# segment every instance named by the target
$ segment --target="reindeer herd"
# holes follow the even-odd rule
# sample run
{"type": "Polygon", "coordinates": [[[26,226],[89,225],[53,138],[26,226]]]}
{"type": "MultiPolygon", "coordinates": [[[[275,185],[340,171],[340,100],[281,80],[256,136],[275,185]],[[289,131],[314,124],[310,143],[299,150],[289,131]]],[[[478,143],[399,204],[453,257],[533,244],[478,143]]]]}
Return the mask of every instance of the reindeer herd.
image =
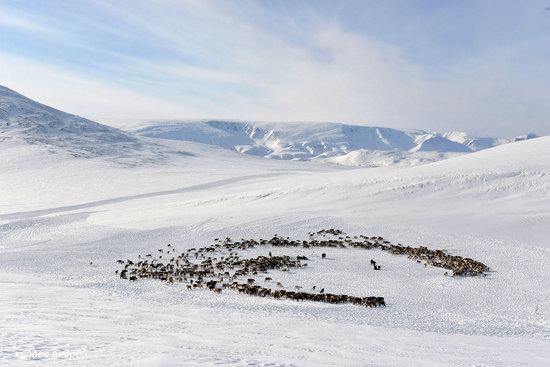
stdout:
{"type": "MultiPolygon", "coordinates": [[[[264,286],[257,284],[259,274],[268,274],[274,270],[286,272],[306,267],[309,259],[305,256],[275,256],[269,251],[268,255],[251,258],[242,258],[241,253],[249,249],[266,247],[275,248],[279,247],[296,248],[344,248],[379,249],[395,255],[405,255],[410,259],[428,266],[440,267],[452,271],[452,276],[456,277],[485,275],[489,268],[482,263],[469,258],[450,255],[444,250],[431,250],[424,246],[414,247],[393,244],[381,237],[355,236],[345,236],[342,231],[335,229],[326,229],[310,234],[307,240],[294,240],[276,235],[270,239],[243,239],[234,242],[229,238],[215,240],[213,245],[197,248],[191,248],[179,254],[170,243],[165,249],[158,249],[156,256],[149,254],[143,256],[139,255],[137,260],[117,260],[124,267],[116,272],[121,278],[133,281],[146,278],[160,280],[170,284],[177,283],[184,283],[188,289],[205,288],[218,294],[225,290],[235,290],[242,294],[300,301],[311,301],[331,303],[348,303],[370,307],[385,306],[384,298],[372,296],[364,297],[326,293],[324,288],[313,286],[311,292],[302,291],[302,286],[295,286],[293,290],[287,289],[278,281],[274,290],[271,285],[273,280],[272,276],[264,276],[264,286]]],[[[380,270],[380,266],[372,258],[370,264],[376,270],[380,270]]],[[[322,253],[322,259],[326,259],[326,253],[322,253]]]]}

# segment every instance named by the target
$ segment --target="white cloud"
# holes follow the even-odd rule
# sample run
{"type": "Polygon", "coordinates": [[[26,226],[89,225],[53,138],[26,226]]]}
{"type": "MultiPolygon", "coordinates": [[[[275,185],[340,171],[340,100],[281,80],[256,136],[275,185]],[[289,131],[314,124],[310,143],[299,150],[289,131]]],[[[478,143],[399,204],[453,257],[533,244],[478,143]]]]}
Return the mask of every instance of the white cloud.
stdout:
{"type": "Polygon", "coordinates": [[[525,52],[522,45],[505,46],[458,61],[435,74],[408,59],[398,47],[367,36],[343,30],[337,22],[319,18],[303,27],[287,19],[279,19],[277,31],[264,25],[257,6],[235,6],[231,3],[200,1],[166,1],[158,2],[95,2],[113,18],[106,22],[93,18],[81,20],[92,29],[107,29],[112,37],[134,36],[134,31],[147,36],[143,46],[155,46],[170,51],[171,57],[135,56],[124,54],[124,49],[102,48],[102,44],[88,44],[70,34],[64,36],[64,46],[84,49],[102,56],[89,62],[103,71],[101,78],[80,74],[20,57],[0,53],[0,83],[59,108],[105,122],[116,122],[157,118],[228,118],[287,121],[339,121],[402,128],[419,128],[436,131],[463,130],[483,134],[509,135],[527,132],[550,133],[550,125],[546,119],[550,114],[550,84],[541,82],[549,77],[536,78],[517,58],[525,52]]]}
{"type": "Polygon", "coordinates": [[[35,19],[29,17],[0,6],[0,27],[10,28],[25,31],[36,32],[40,32],[55,33],[56,31],[52,28],[39,22],[35,19]]]}
{"type": "Polygon", "coordinates": [[[194,117],[201,117],[201,112],[195,110],[190,106],[176,104],[133,90],[121,87],[115,84],[59,69],[54,67],[0,52],[0,76],[1,84],[41,103],[100,122],[119,126],[126,123],[130,124],[140,120],[159,118],[174,118],[183,116],[194,117]]]}

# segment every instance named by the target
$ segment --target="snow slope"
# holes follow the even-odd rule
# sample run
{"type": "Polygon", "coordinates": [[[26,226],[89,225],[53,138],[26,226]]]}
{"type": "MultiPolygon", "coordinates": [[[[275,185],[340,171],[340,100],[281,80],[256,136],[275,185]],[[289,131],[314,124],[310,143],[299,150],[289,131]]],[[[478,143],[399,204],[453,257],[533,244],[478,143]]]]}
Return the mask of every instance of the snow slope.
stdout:
{"type": "Polygon", "coordinates": [[[449,153],[425,152],[419,151],[415,152],[403,151],[375,151],[360,149],[342,155],[338,155],[326,158],[320,161],[329,163],[333,163],[344,166],[361,167],[387,167],[394,166],[398,167],[409,166],[414,166],[433,162],[450,158],[454,156],[460,155],[460,153],[449,153]]]}
{"type": "Polygon", "coordinates": [[[443,153],[448,152],[461,152],[465,153],[471,151],[467,146],[450,140],[440,135],[434,134],[426,134],[426,135],[419,137],[416,142],[418,144],[410,150],[413,152],[433,152],[431,151],[443,153]]]}
{"type": "MultiPolygon", "coordinates": [[[[86,358],[71,361],[71,365],[188,365],[204,364],[345,365],[523,365],[542,366],[549,362],[550,310],[547,267],[550,257],[546,240],[550,223],[549,170],[542,159],[548,156],[548,138],[507,145],[497,154],[496,149],[413,168],[357,170],[309,170],[278,167],[292,163],[231,156],[211,170],[201,167],[213,162],[220,151],[204,152],[200,158],[182,158],[181,172],[177,164],[140,168],[106,167],[103,161],[86,160],[65,169],[76,158],[52,157],[63,160],[45,176],[40,175],[42,189],[39,201],[33,189],[17,183],[13,175],[33,178],[45,162],[40,155],[27,154],[25,161],[11,162],[20,168],[3,170],[2,202],[13,204],[2,208],[0,216],[1,274],[3,361],[25,365],[15,353],[29,351],[86,351],[86,358]],[[208,243],[213,237],[263,237],[280,232],[299,239],[309,230],[336,226],[350,233],[380,235],[401,243],[437,247],[484,261],[494,270],[487,279],[452,279],[444,277],[441,269],[427,269],[415,263],[381,253],[329,251],[329,263],[320,262],[317,251],[305,253],[312,259],[308,272],[272,275],[285,284],[322,285],[334,292],[384,295],[388,301],[387,309],[359,309],[354,306],[337,306],[258,299],[227,293],[217,296],[207,291],[188,292],[185,288],[152,282],[126,283],[116,278],[114,259],[135,257],[171,242],[180,249],[208,243]],[[366,265],[373,256],[386,271],[374,274],[366,265]],[[542,161],[531,159],[535,153],[542,161]]],[[[63,360],[42,355],[41,364],[60,365],[63,360]]]]}
{"type": "Polygon", "coordinates": [[[341,164],[349,166],[362,166],[371,167],[384,166],[394,161],[401,165],[415,165],[447,158],[446,154],[467,153],[489,148],[512,141],[504,139],[470,137],[466,133],[456,132],[442,134],[425,132],[420,130],[404,131],[387,128],[349,125],[336,123],[276,123],[207,120],[203,121],[150,121],[131,130],[139,135],[155,138],[197,142],[218,146],[243,153],[269,158],[291,160],[310,160],[341,164]],[[382,162],[376,158],[381,156],[387,157],[382,162]]]}
{"type": "Polygon", "coordinates": [[[0,141],[0,365],[143,366],[199,365],[348,366],[546,366],[550,364],[550,274],[547,270],[550,263],[550,137],[541,137],[414,167],[386,167],[350,170],[333,165],[263,159],[200,143],[167,140],[163,149],[190,152],[186,155],[169,154],[162,161],[124,166],[98,155],[84,159],[60,152],[44,155],[44,146],[21,139],[0,141]],[[329,292],[385,296],[388,307],[379,309],[255,298],[228,292],[216,295],[206,290],[187,291],[184,286],[145,281],[130,283],[116,277],[117,259],[136,258],[138,254],[151,253],[171,242],[179,251],[208,244],[216,237],[257,238],[279,234],[299,239],[320,228],[340,228],[350,234],[380,235],[394,242],[440,248],[484,262],[492,268],[487,278],[445,278],[442,270],[377,251],[326,250],[328,259],[321,261],[320,250],[272,249],[292,255],[303,254],[311,258],[307,269],[290,273],[272,272],[270,276],[289,287],[323,285],[329,292]],[[52,355],[54,351],[81,353],[73,361],[52,355]],[[375,273],[368,263],[373,257],[384,269],[375,273]]]}
{"type": "MultiPolygon", "coordinates": [[[[467,153],[506,143],[511,140],[492,138],[472,138],[464,133],[456,132],[443,134],[429,133],[420,130],[404,131],[387,128],[359,126],[331,123],[258,123],[231,121],[200,121],[196,122],[164,121],[150,122],[130,132],[126,132],[60,111],[31,100],[5,87],[0,86],[0,138],[3,142],[20,140],[45,147],[49,153],[64,152],[74,156],[87,158],[101,156],[128,165],[164,160],[171,155],[188,154],[188,152],[166,148],[168,144],[157,139],[196,142],[211,145],[251,155],[284,160],[310,160],[352,166],[377,167],[392,164],[411,166],[448,158],[459,153],[467,153]]],[[[514,141],[535,138],[535,134],[528,134],[522,137],[516,137],[514,141]]]]}
{"type": "Polygon", "coordinates": [[[444,137],[452,141],[466,146],[473,151],[477,151],[494,147],[499,145],[506,144],[510,142],[516,140],[514,139],[510,140],[506,139],[490,137],[473,137],[468,134],[464,132],[450,132],[442,134],[444,137]]]}
{"type": "MultiPolygon", "coordinates": [[[[198,142],[218,146],[243,153],[269,158],[289,160],[311,160],[355,166],[359,165],[374,167],[380,165],[375,155],[393,156],[395,161],[410,165],[445,158],[441,153],[472,152],[468,146],[450,140],[439,134],[431,134],[421,131],[403,131],[387,128],[348,125],[336,123],[258,123],[234,121],[204,121],[192,122],[170,121],[149,122],[133,131],[139,135],[156,138],[198,142]],[[349,158],[354,156],[361,156],[361,159],[349,158]],[[415,154],[418,151],[426,152],[423,154],[415,154]],[[413,154],[403,154],[409,151],[413,154]],[[370,156],[374,160],[367,160],[370,156]]],[[[391,158],[383,164],[391,162],[391,158]]]]}
{"type": "Polygon", "coordinates": [[[162,160],[168,154],[185,154],[185,152],[176,152],[154,143],[149,142],[126,132],[48,107],[21,95],[16,92],[0,85],[0,143],[5,144],[13,142],[23,141],[28,144],[40,145],[49,153],[61,152],[70,154],[76,157],[88,158],[101,156],[107,158],[114,159],[120,163],[129,164],[137,164],[145,162],[162,160]]]}
{"type": "Polygon", "coordinates": [[[414,135],[394,129],[327,123],[251,123],[235,121],[218,121],[182,122],[151,122],[148,126],[140,128],[134,131],[141,135],[160,138],[193,141],[222,146],[226,148],[241,151],[250,147],[259,147],[259,153],[268,152],[260,155],[286,159],[285,154],[294,158],[318,156],[323,153],[334,151],[348,151],[358,149],[385,150],[408,150],[414,147],[414,135]]]}

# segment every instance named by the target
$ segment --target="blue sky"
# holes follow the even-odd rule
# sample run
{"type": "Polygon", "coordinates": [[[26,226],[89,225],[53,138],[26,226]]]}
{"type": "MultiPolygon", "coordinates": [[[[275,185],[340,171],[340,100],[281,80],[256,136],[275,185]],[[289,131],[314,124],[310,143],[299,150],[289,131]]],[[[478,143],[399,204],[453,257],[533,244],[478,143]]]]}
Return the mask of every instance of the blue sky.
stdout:
{"type": "Polygon", "coordinates": [[[146,119],[227,118],[275,121],[334,121],[401,128],[418,128],[435,131],[464,130],[475,134],[507,136],[533,131],[540,134],[550,134],[550,12],[550,1],[524,0],[341,1],[331,0],[211,1],[207,0],[109,1],[5,0],[0,3],[0,83],[30,97],[64,110],[116,126],[122,126],[146,119]]]}

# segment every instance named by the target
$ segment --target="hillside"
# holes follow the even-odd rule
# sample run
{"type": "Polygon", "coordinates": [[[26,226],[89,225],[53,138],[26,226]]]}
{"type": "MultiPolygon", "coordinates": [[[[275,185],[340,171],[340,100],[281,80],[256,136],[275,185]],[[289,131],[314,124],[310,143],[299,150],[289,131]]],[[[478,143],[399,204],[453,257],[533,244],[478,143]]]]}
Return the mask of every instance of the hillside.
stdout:
{"type": "MultiPolygon", "coordinates": [[[[420,130],[404,131],[388,128],[350,125],[335,123],[268,123],[212,120],[191,122],[171,121],[151,122],[127,132],[57,110],[34,101],[0,85],[0,139],[4,142],[32,144],[41,147],[48,153],[64,153],[83,158],[103,157],[126,165],[133,165],[163,160],[180,155],[191,155],[189,151],[181,149],[182,145],[169,142],[174,141],[205,144],[252,156],[281,160],[311,161],[358,167],[415,166],[507,143],[512,140],[493,138],[471,138],[467,134],[458,132],[442,134],[424,132],[420,130]]],[[[536,137],[533,133],[513,139],[519,141],[536,137]]]]}
{"type": "Polygon", "coordinates": [[[470,138],[466,133],[452,133],[446,134],[430,133],[420,130],[404,131],[388,128],[351,125],[336,123],[276,123],[207,120],[203,121],[151,121],[132,130],[138,135],[162,139],[197,142],[221,147],[241,153],[274,159],[293,160],[309,160],[341,164],[351,166],[373,167],[391,165],[393,161],[400,165],[410,166],[447,158],[458,153],[462,154],[489,148],[509,142],[509,140],[496,138],[470,138]],[[386,157],[381,160],[380,156],[386,157]]]}
{"type": "Polygon", "coordinates": [[[148,142],[132,134],[74,115],[66,113],[34,101],[6,87],[0,86],[0,143],[4,145],[8,143],[16,144],[22,143],[40,146],[48,153],[67,153],[77,157],[85,158],[102,157],[113,159],[125,164],[136,164],[164,159],[167,154],[185,154],[185,152],[177,152],[156,144],[148,142]]]}

